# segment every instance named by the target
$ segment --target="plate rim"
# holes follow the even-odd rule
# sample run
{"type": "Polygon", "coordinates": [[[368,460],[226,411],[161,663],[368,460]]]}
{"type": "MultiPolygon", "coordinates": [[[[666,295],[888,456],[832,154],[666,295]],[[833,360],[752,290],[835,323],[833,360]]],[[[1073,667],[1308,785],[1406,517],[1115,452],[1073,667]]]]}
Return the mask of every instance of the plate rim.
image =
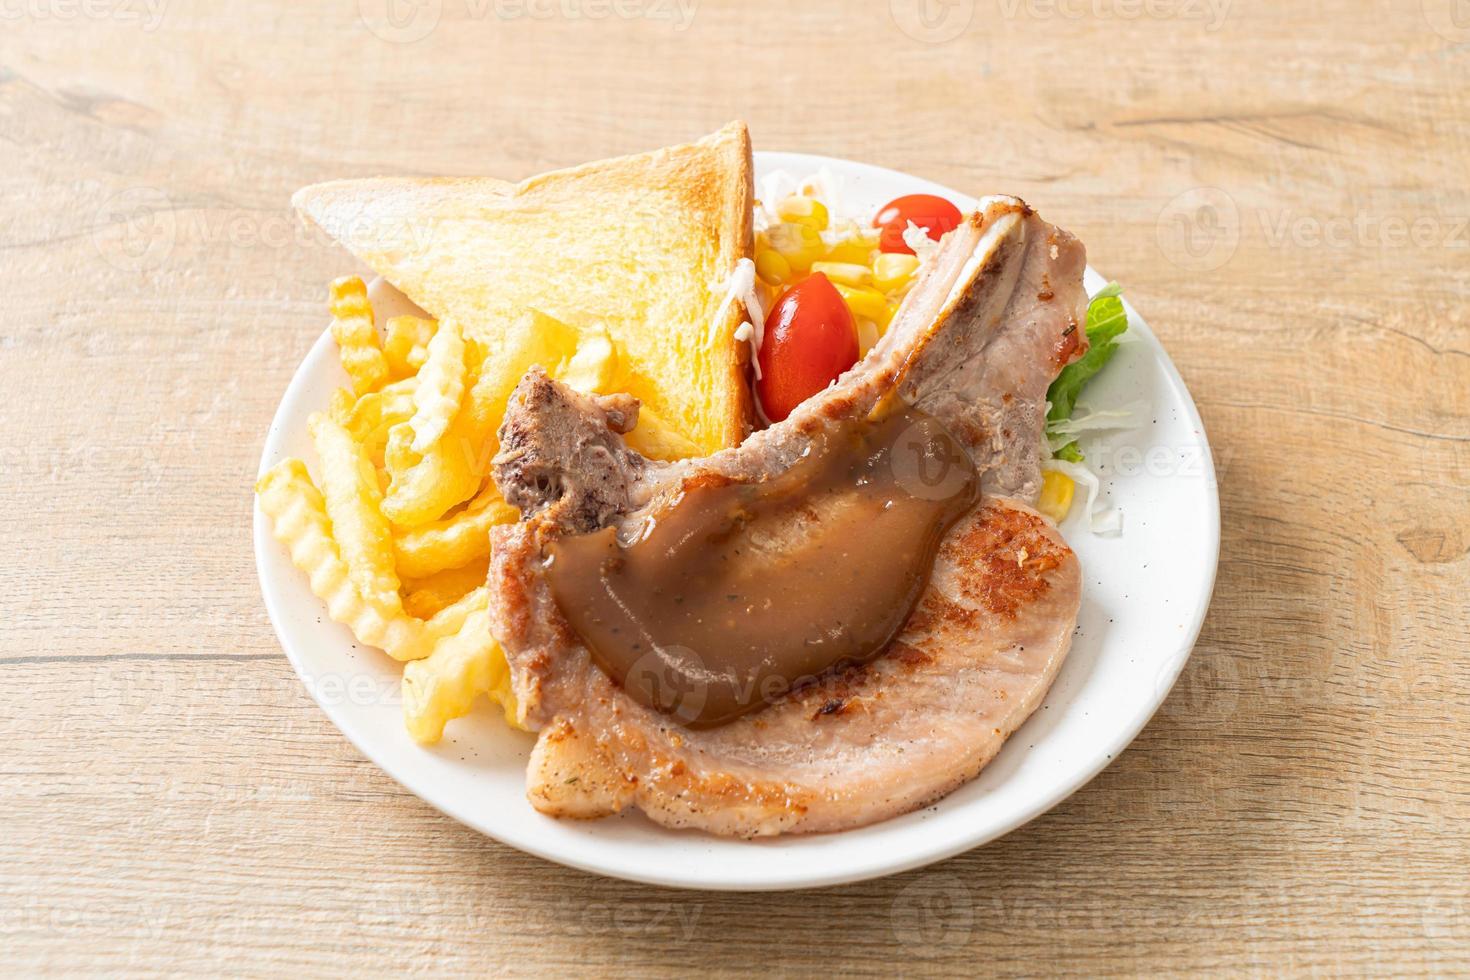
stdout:
{"type": "MultiPolygon", "coordinates": [[[[418,773],[387,764],[346,718],[342,706],[329,703],[309,679],[306,661],[287,637],[284,611],[266,576],[265,548],[280,548],[253,492],[252,540],[258,582],[271,626],[294,671],[328,719],[368,761],[423,802],[469,828],[503,844],[545,860],[588,873],[662,887],[715,891],[756,892],[828,887],[889,876],[933,864],[1001,838],[1051,810],[1086,785],[1116,760],[1158,712],[1192,655],[1210,605],[1217,580],[1221,533],[1218,483],[1211,445],[1194,399],[1165,348],[1145,321],[1125,298],[1131,321],[1146,334],[1167,382],[1178,393],[1184,412],[1183,422],[1195,432],[1203,452],[1203,482],[1210,519],[1203,524],[1208,546],[1208,581],[1189,616],[1180,653],[1159,675],[1153,705],[1129,724],[1117,727],[1111,740],[1099,747],[1093,765],[1022,807],[1000,825],[972,834],[957,834],[938,845],[886,860],[881,858],[816,874],[807,872],[767,875],[757,880],[700,877],[700,873],[682,874],[600,865],[539,843],[533,835],[493,828],[422,784],[418,773]]],[[[980,199],[929,180],[889,168],[831,156],[780,151],[757,151],[753,156],[773,168],[813,174],[824,167],[838,171],[859,172],[949,196],[969,209],[980,199]]],[[[329,327],[316,339],[296,367],[267,428],[257,471],[257,480],[280,453],[277,445],[291,420],[286,411],[302,398],[307,366],[328,355],[332,341],[329,327]]],[[[844,832],[811,836],[821,839],[837,838],[844,832]]],[[[1089,264],[1086,272],[1098,275],[1089,264]]]]}

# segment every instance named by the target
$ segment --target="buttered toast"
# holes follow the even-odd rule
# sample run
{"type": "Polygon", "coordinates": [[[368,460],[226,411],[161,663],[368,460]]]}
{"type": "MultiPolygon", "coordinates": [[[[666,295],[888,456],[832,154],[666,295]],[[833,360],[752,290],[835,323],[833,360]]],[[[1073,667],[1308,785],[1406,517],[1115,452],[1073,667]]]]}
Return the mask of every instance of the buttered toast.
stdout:
{"type": "Polygon", "coordinates": [[[468,335],[492,350],[505,325],[530,308],[572,325],[601,323],[618,347],[622,389],[633,395],[703,455],[740,443],[751,426],[752,404],[746,373],[749,352],[734,334],[747,315],[743,302],[722,305],[736,263],[751,256],[753,183],[750,143],[746,125],[736,122],[697,142],[552,172],[514,184],[488,178],[379,178],[335,181],[303,188],[293,196],[293,205],[431,315],[459,320],[468,335]]]}

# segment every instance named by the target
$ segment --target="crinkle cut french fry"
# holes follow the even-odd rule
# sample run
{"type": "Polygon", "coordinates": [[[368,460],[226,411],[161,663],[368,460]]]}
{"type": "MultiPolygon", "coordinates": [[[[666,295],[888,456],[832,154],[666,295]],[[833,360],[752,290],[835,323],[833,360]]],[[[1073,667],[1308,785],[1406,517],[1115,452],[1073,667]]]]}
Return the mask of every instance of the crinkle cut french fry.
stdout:
{"type": "Polygon", "coordinates": [[[411,451],[412,430],[405,425],[394,427],[389,435],[385,460],[394,479],[383,505],[384,514],[399,528],[412,528],[438,519],[454,506],[470,498],[476,491],[489,471],[495,443],[485,434],[485,427],[476,420],[477,411],[470,398],[466,398],[444,435],[421,456],[411,451]]]}
{"type": "Polygon", "coordinates": [[[478,610],[467,616],[459,632],[438,642],[430,656],[406,665],[402,685],[404,722],[412,737],[423,745],[440,741],[446,722],[465,715],[478,695],[487,694],[499,701],[509,721],[514,725],[516,713],[515,701],[510,692],[508,669],[503,651],[490,633],[488,611],[478,610]]]}
{"type": "Polygon", "coordinates": [[[527,311],[506,325],[500,344],[486,352],[475,379],[447,431],[421,458],[396,475],[393,485],[383,504],[386,515],[399,528],[412,528],[440,518],[452,507],[470,498],[488,475],[497,447],[496,434],[512,391],[532,364],[562,364],[574,354],[578,335],[574,329],[538,311],[527,311]]]}
{"type": "MultiPolygon", "coordinates": [[[[362,643],[383,649],[399,660],[428,655],[433,639],[422,622],[403,615],[397,600],[384,605],[363,595],[355,586],[333,538],[323,496],[312,481],[302,460],[289,458],[266,472],[255,485],[262,511],[271,519],[274,537],[287,546],[293,564],[307,574],[313,593],[325,601],[330,618],[347,626],[362,643]]],[[[447,628],[448,622],[439,624],[441,631],[447,628]]]]}
{"type": "Polygon", "coordinates": [[[395,483],[403,479],[418,462],[420,457],[411,451],[412,430],[405,421],[389,426],[384,449],[384,464],[395,483]]]}
{"type": "Polygon", "coordinates": [[[502,501],[492,482],[483,493],[458,513],[442,520],[397,533],[394,542],[397,566],[400,576],[408,578],[423,578],[445,569],[463,566],[490,554],[489,531],[495,525],[516,522],[519,518],[518,510],[502,501]]]}
{"type": "Polygon", "coordinates": [[[460,631],[467,617],[474,612],[488,609],[488,586],[480,585],[459,599],[442,609],[425,622],[425,631],[434,643],[460,631]]]}
{"type": "Polygon", "coordinates": [[[402,421],[389,419],[368,434],[362,442],[364,451],[380,471],[382,493],[386,497],[391,488],[391,471],[388,470],[386,460],[388,439],[392,429],[402,421]]]}
{"type": "Polygon", "coordinates": [[[500,674],[492,688],[485,693],[500,706],[507,724],[513,728],[524,731],[530,730],[520,719],[520,713],[509,669],[500,674]]]}
{"type": "Polygon", "coordinates": [[[364,442],[383,425],[406,421],[414,412],[414,392],[419,382],[414,376],[390,383],[377,391],[354,397],[343,389],[337,389],[333,394],[329,415],[346,429],[356,442],[364,442]]]}
{"type": "Polygon", "coordinates": [[[422,367],[428,356],[428,346],[437,328],[437,321],[408,315],[391,317],[386,323],[383,349],[392,375],[400,378],[412,375],[422,367]]]}
{"type": "Polygon", "coordinates": [[[404,608],[409,614],[422,619],[428,619],[485,582],[487,574],[488,555],[464,565],[446,569],[424,578],[404,581],[402,586],[404,608]]]}
{"type": "Polygon", "coordinates": [[[395,565],[391,531],[381,512],[381,489],[376,471],[371,461],[342,425],[318,412],[309,419],[309,428],[321,462],[322,491],[333,535],[355,585],[364,596],[385,608],[400,607],[399,590],[400,584],[395,565]]]}
{"type": "Polygon", "coordinates": [[[389,380],[389,367],[381,347],[365,285],[359,277],[343,277],[332,282],[330,289],[330,311],[333,317],[331,332],[338,346],[341,363],[352,380],[354,390],[359,394],[375,390],[389,380]]]}
{"type": "Polygon", "coordinates": [[[361,444],[364,450],[375,466],[384,466],[388,436],[393,427],[408,420],[414,410],[412,395],[417,383],[416,378],[411,377],[388,385],[378,391],[355,398],[341,388],[334,393],[330,415],[345,427],[355,441],[361,444]]]}
{"type": "Polygon", "coordinates": [[[328,414],[335,419],[346,424],[346,420],[350,418],[359,401],[356,395],[347,389],[337,388],[330,395],[328,414]]]}
{"type": "Polygon", "coordinates": [[[422,455],[444,435],[463,401],[466,371],[466,347],[458,321],[443,320],[428,347],[428,358],[418,375],[418,383],[413,396],[415,411],[408,424],[413,431],[411,446],[414,452],[422,455]]]}

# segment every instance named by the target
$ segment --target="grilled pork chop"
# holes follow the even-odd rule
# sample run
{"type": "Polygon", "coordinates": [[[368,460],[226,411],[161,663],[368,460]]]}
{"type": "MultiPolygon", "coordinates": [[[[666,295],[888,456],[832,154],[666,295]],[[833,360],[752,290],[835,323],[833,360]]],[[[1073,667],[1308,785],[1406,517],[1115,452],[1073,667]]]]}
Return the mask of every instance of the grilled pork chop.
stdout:
{"type": "Polygon", "coordinates": [[[854,368],[783,421],[712,457],[669,463],[650,462],[628,449],[619,437],[636,419],[636,405],[621,397],[582,396],[533,369],[515,390],[503,426],[494,475],[505,498],[522,511],[522,523],[495,528],[490,576],[493,631],[507,654],[522,720],[540,734],[528,771],[528,797],[539,810],[557,816],[594,818],[635,806],[659,823],[736,836],[839,830],[871,823],[927,805],[974,777],[1041,702],[1068,650],[1080,601],[1080,565],[1055,528],[1029,506],[1038,494],[1046,390],[1060,368],[1078,353],[1085,305],[1083,248],[1075,238],[1045,223],[1018,199],[994,199],[944,239],[878,345],[854,368]],[[558,605],[548,580],[546,556],[559,540],[610,526],[630,540],[680,504],[690,490],[714,482],[759,483],[784,475],[843,424],[878,411],[895,398],[943,424],[973,460],[980,491],[940,540],[927,584],[901,629],[876,660],[836,668],[723,725],[697,731],[634,697],[599,666],[558,605]]]}

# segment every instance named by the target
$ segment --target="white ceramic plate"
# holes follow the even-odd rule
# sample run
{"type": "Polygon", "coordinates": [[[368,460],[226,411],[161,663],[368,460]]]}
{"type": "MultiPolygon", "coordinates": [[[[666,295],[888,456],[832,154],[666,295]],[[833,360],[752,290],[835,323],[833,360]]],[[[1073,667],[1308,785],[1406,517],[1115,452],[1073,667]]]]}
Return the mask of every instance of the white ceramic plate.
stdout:
{"type": "MultiPolygon", "coordinates": [[[[1079,503],[1062,529],[1083,563],[1085,587],[1078,629],[1069,658],[1041,708],[1014,736],[979,778],[929,808],[878,825],[838,834],[737,841],[662,829],[637,814],[591,822],[560,821],[538,814],[524,799],[524,771],[533,736],[510,730],[488,703],[450,727],[440,746],[422,749],[408,737],[400,720],[399,667],[376,650],[359,647],[346,629],[330,621],[256,508],[254,546],[266,607],[288,657],[327,715],[366,756],[423,800],[492,838],[556,862],[605,875],[664,885],[707,889],[762,890],[830,885],[890,874],[937,861],[999,837],[1048,810],[1091,779],[1129,744],[1168,694],[1197,637],[1213,587],[1219,543],[1218,501],[1210,452],[1196,408],[1173,365],[1142,319],[1129,308],[1135,343],[1124,346],[1083,398],[1093,406],[1119,406],[1142,399],[1153,410],[1138,428],[1084,440],[1084,450],[1101,472],[1109,501],[1124,512],[1122,536],[1102,538],[1087,531],[1079,503]]],[[[975,199],[921,179],[871,166],[816,156],[758,152],[757,178],[779,169],[802,177],[825,167],[840,180],[843,211],[867,216],[899,194],[939,193],[966,210],[975,199]]],[[[326,408],[331,390],[345,383],[329,334],[322,334],[293,378],[267,434],[261,470],[291,455],[315,462],[305,424],[309,412],[326,408]]],[[[1094,292],[1106,282],[1089,268],[1088,289],[1094,292]]]]}

